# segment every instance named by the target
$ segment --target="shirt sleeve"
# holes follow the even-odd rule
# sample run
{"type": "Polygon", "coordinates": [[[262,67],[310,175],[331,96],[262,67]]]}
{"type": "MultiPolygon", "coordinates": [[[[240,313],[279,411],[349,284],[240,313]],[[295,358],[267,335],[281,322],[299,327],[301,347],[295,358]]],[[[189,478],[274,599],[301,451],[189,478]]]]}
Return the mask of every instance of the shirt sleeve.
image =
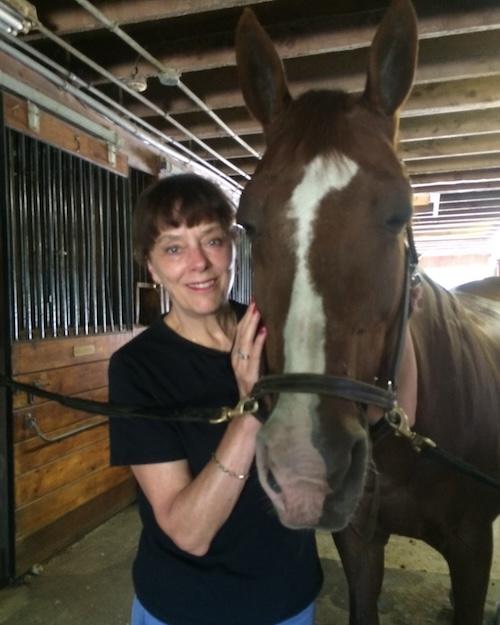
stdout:
{"type": "MultiPolygon", "coordinates": [[[[110,417],[109,423],[110,445],[110,464],[116,466],[125,466],[139,464],[150,464],[177,460],[185,458],[186,454],[177,429],[176,424],[162,420],[137,418],[110,417]]],[[[110,402],[139,407],[154,407],[158,404],[141,383],[141,374],[140,367],[130,358],[126,354],[119,351],[111,356],[108,373],[110,402]]]]}

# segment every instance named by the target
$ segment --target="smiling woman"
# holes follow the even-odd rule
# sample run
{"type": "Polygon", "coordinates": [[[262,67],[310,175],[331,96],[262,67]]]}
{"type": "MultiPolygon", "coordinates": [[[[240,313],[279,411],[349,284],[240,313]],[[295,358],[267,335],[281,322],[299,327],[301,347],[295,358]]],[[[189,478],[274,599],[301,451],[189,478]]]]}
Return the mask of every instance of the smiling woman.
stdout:
{"type": "MultiPolygon", "coordinates": [[[[320,588],[322,577],[313,533],[288,530],[269,511],[269,504],[259,483],[254,462],[257,435],[262,425],[253,415],[243,415],[220,425],[110,419],[111,463],[131,466],[139,485],[139,504],[143,529],[133,573],[136,594],[131,625],[191,624],[218,625],[313,625],[314,600],[320,588]],[[197,600],[185,602],[187,593],[197,600]]],[[[134,244],[137,257],[169,292],[171,307],[169,312],[112,356],[109,373],[110,401],[171,409],[235,405],[240,397],[247,396],[258,378],[266,332],[255,304],[245,308],[228,299],[234,275],[234,212],[219,188],[195,175],[187,174],[165,178],[147,189],[141,197],[134,215],[134,244]]]]}

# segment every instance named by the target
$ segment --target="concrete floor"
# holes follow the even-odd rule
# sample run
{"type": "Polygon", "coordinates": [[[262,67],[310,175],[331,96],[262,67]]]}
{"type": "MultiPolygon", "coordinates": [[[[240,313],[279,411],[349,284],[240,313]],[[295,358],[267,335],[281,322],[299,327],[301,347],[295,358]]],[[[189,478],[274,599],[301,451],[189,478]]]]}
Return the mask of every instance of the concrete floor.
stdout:
{"type": "MultiPolygon", "coordinates": [[[[129,608],[132,595],[130,569],[139,529],[137,510],[132,506],[119,514],[74,545],[46,563],[39,575],[31,575],[26,582],[0,591],[0,625],[129,625],[129,608]]],[[[445,562],[428,547],[417,541],[394,537],[387,548],[385,584],[380,603],[381,625],[445,625],[451,622],[451,611],[448,601],[449,583],[445,562]]],[[[318,539],[325,575],[325,586],[319,599],[316,625],[348,625],[346,586],[336,552],[329,534],[320,534],[318,539]]],[[[487,604],[487,623],[492,623],[496,603],[500,598],[500,547],[496,548],[487,604]]],[[[496,545],[500,545],[500,528],[498,522],[495,533],[496,545]]]]}

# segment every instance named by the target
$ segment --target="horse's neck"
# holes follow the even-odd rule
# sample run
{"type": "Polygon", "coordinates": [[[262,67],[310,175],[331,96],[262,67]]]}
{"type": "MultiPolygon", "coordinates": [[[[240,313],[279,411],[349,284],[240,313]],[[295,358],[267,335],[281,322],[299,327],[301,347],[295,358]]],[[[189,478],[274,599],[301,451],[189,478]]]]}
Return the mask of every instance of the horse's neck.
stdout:
{"type": "Polygon", "coordinates": [[[493,323],[494,317],[478,322],[468,307],[464,305],[462,297],[451,293],[425,277],[423,284],[422,308],[413,312],[410,325],[416,353],[419,374],[419,401],[417,409],[417,421],[420,414],[439,414],[440,410],[449,413],[452,409],[456,415],[458,426],[460,421],[475,417],[469,413],[481,410],[491,413],[497,411],[500,400],[500,342],[498,338],[498,324],[493,323]],[[488,389],[485,393],[480,389],[488,389]]]}

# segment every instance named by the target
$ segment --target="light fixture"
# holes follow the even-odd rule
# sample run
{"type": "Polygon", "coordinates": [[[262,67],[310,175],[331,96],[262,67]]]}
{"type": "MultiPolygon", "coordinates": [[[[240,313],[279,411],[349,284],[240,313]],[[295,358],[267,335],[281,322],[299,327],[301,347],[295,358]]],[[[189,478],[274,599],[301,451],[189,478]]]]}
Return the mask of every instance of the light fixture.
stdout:
{"type": "Polygon", "coordinates": [[[14,36],[20,33],[28,33],[37,21],[37,16],[35,7],[24,0],[0,0],[0,30],[14,36]]]}
{"type": "Polygon", "coordinates": [[[125,84],[130,88],[139,93],[141,93],[147,90],[147,78],[139,73],[137,65],[134,70],[130,76],[124,79],[125,84]]]}

